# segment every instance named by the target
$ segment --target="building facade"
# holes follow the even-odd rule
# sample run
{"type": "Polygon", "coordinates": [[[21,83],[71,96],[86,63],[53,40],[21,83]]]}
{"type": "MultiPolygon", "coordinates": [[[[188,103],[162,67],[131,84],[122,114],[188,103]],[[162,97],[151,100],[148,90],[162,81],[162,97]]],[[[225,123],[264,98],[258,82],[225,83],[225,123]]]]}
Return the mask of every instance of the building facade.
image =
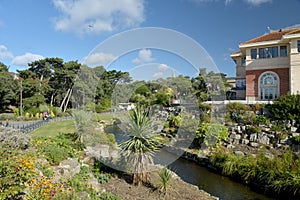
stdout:
{"type": "Polygon", "coordinates": [[[295,94],[300,93],[300,27],[293,27],[295,28],[290,28],[273,31],[258,37],[242,43],[239,46],[240,50],[231,54],[232,58],[236,64],[236,97],[241,100],[256,101],[270,101],[288,93],[295,94]]]}

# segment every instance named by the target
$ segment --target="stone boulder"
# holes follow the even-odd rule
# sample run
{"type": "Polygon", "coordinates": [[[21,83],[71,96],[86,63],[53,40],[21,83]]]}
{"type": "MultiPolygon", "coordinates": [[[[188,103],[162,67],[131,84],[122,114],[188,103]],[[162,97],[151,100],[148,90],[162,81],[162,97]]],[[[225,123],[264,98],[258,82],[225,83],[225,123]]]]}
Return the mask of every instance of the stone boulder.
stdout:
{"type": "Polygon", "coordinates": [[[59,165],[56,167],[55,171],[56,171],[58,176],[68,179],[73,177],[76,174],[80,172],[80,168],[81,166],[79,162],[78,163],[78,158],[69,158],[66,160],[61,161],[59,165]]]}

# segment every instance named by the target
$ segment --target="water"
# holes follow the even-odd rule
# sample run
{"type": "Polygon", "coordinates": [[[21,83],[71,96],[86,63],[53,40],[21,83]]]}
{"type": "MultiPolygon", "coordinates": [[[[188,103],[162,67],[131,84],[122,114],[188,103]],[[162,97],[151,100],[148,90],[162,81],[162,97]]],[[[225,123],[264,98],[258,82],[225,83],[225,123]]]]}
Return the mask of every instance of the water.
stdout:
{"type": "MultiPolygon", "coordinates": [[[[185,159],[180,158],[175,161],[169,165],[169,168],[177,174],[184,181],[197,186],[201,189],[209,193],[214,196],[218,197],[223,200],[270,200],[274,199],[266,196],[253,191],[248,187],[242,184],[235,182],[228,178],[214,173],[205,168],[185,159]]],[[[163,159],[164,160],[168,160],[168,158],[174,156],[174,155],[165,151],[159,154],[159,158],[156,158],[156,163],[164,163],[163,159]]]]}
{"type": "MultiPolygon", "coordinates": [[[[198,165],[193,162],[181,158],[177,158],[175,155],[170,153],[166,151],[160,151],[155,157],[155,163],[164,165],[168,164],[169,168],[173,171],[184,181],[197,186],[201,189],[209,193],[214,196],[218,197],[222,200],[271,200],[274,198],[270,198],[264,195],[251,190],[250,188],[242,184],[235,182],[228,178],[214,173],[210,171],[204,167],[198,165]]],[[[127,139],[127,137],[117,132],[114,127],[107,127],[106,132],[115,134],[116,141],[119,143],[127,139]]]]}

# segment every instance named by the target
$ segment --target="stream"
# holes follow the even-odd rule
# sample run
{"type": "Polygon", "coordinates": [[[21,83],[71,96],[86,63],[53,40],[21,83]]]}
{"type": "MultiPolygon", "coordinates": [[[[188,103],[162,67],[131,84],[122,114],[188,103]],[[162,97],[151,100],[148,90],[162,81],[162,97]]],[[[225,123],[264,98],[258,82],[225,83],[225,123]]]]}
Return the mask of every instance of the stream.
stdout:
{"type": "MultiPolygon", "coordinates": [[[[158,155],[156,155],[154,160],[155,164],[159,164],[164,165],[168,164],[168,168],[175,172],[182,180],[188,183],[198,186],[198,188],[203,190],[214,196],[218,197],[221,200],[270,200],[275,199],[253,191],[248,187],[240,183],[234,181],[227,177],[214,173],[210,171],[206,168],[199,165],[191,161],[181,158],[177,158],[177,156],[164,150],[160,151],[158,155]]],[[[119,143],[127,139],[122,133],[118,133],[114,127],[107,127],[106,132],[109,133],[114,133],[117,143],[119,143]]]]}

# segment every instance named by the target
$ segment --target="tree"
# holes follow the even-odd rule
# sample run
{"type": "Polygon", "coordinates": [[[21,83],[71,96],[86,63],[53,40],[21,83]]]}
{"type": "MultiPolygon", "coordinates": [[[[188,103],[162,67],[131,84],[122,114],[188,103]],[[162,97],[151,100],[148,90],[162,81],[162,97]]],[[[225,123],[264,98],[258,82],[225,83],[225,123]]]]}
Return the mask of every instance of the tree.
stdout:
{"type": "Polygon", "coordinates": [[[8,67],[2,63],[0,63],[0,111],[4,111],[10,105],[15,105],[17,104],[18,94],[19,89],[17,80],[14,80],[14,78],[12,74],[8,72],[8,67]]]}
{"type": "Polygon", "coordinates": [[[97,86],[95,98],[96,104],[102,104],[102,102],[112,101],[112,95],[117,84],[123,84],[127,83],[131,81],[131,79],[128,72],[116,71],[117,70],[113,70],[109,71],[105,71],[102,73],[97,86]]]}
{"type": "Polygon", "coordinates": [[[121,143],[120,145],[122,153],[126,160],[133,165],[133,184],[139,185],[143,182],[149,182],[149,173],[150,167],[154,164],[153,159],[153,155],[154,151],[158,150],[159,145],[160,147],[160,142],[155,132],[154,125],[149,115],[149,109],[135,108],[130,113],[129,123],[127,125],[127,132],[129,136],[128,140],[121,143]]]}

